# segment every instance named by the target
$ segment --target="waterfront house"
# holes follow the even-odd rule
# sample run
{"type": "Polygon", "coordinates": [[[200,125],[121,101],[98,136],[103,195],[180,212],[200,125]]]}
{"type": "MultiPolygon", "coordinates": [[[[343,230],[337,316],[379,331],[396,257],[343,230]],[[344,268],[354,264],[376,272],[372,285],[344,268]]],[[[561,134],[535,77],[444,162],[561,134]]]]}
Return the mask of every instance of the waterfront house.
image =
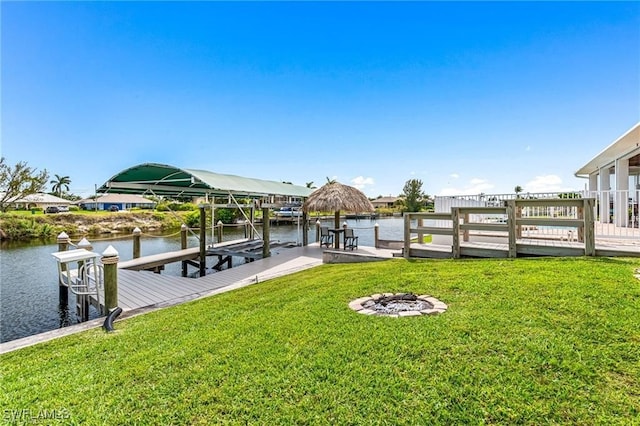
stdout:
{"type": "Polygon", "coordinates": [[[379,208],[393,208],[398,200],[400,200],[400,198],[398,197],[389,196],[385,197],[380,197],[376,199],[371,201],[371,202],[376,209],[379,208]]]}
{"type": "Polygon", "coordinates": [[[575,172],[576,177],[588,179],[588,187],[586,196],[597,199],[598,205],[597,218],[602,223],[612,223],[619,227],[638,226],[638,204],[640,188],[640,121],[630,129],[608,146],[575,172]]]}
{"type": "Polygon", "coordinates": [[[155,207],[156,203],[153,201],[138,195],[132,194],[107,194],[94,198],[89,198],[81,200],[77,203],[82,210],[97,210],[116,211],[129,209],[133,208],[152,209],[155,207]]]}
{"type": "Polygon", "coordinates": [[[46,193],[33,193],[12,201],[16,209],[24,209],[41,208],[44,210],[48,207],[64,207],[68,208],[72,202],[68,200],[46,193]]]}

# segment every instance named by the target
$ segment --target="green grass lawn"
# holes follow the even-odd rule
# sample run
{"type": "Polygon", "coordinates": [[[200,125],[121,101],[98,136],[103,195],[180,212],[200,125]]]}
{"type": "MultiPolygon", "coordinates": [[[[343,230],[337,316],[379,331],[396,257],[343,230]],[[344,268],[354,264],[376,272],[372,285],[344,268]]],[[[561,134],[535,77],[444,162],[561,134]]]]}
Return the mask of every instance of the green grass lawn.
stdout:
{"type": "Polygon", "coordinates": [[[380,263],[325,265],[300,273],[116,323],[117,331],[109,334],[97,329],[0,356],[0,404],[5,414],[24,409],[31,413],[59,410],[69,416],[61,424],[388,424],[640,424],[640,281],[633,277],[638,259],[553,259],[410,261],[399,259],[380,263]],[[347,305],[352,299],[381,292],[410,292],[433,295],[450,306],[441,316],[394,318],[364,316],[351,311],[347,305]]]}

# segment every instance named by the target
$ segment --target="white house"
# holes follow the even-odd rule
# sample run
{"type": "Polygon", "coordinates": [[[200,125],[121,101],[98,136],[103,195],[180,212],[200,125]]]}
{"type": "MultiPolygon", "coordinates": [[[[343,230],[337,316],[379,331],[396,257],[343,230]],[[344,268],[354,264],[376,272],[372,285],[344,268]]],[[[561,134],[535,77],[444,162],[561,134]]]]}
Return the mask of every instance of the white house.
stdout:
{"type": "Polygon", "coordinates": [[[49,194],[43,193],[33,193],[12,201],[16,206],[16,208],[24,208],[29,209],[34,207],[38,207],[46,209],[46,207],[55,206],[59,207],[64,206],[68,207],[71,203],[71,201],[49,194]]]}
{"type": "Polygon", "coordinates": [[[588,178],[588,196],[598,199],[598,220],[603,223],[613,223],[617,226],[632,226],[638,223],[638,204],[640,188],[640,122],[626,132],[575,172],[575,177],[588,178]]]}

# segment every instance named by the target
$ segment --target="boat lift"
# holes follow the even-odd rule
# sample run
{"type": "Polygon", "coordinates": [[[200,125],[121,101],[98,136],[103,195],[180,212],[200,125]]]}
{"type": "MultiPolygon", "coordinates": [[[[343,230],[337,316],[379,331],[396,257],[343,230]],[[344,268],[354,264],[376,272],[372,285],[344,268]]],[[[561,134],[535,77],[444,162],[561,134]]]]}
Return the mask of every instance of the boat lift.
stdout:
{"type": "Polygon", "coordinates": [[[91,296],[96,298],[98,311],[102,312],[101,296],[104,286],[104,270],[102,264],[98,263],[99,254],[90,251],[82,248],[77,249],[52,253],[52,255],[57,261],[59,284],[61,286],[67,287],[76,297],[77,314],[80,316],[82,321],[87,321],[89,316],[89,307],[91,296]]]}

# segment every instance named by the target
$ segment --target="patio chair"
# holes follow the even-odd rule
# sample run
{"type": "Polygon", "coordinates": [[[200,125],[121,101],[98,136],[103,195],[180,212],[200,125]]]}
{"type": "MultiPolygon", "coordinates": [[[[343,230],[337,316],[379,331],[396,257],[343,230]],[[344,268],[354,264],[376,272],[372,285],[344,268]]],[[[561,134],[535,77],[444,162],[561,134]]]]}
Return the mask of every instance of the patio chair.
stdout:
{"type": "Polygon", "coordinates": [[[334,235],[329,232],[329,228],[327,227],[320,227],[320,243],[321,247],[324,245],[326,245],[328,249],[334,242],[334,235]]]}
{"type": "Polygon", "coordinates": [[[358,247],[358,236],[355,236],[354,233],[353,229],[347,227],[344,231],[344,251],[348,248],[352,250],[355,248],[357,249],[358,247]]]}

